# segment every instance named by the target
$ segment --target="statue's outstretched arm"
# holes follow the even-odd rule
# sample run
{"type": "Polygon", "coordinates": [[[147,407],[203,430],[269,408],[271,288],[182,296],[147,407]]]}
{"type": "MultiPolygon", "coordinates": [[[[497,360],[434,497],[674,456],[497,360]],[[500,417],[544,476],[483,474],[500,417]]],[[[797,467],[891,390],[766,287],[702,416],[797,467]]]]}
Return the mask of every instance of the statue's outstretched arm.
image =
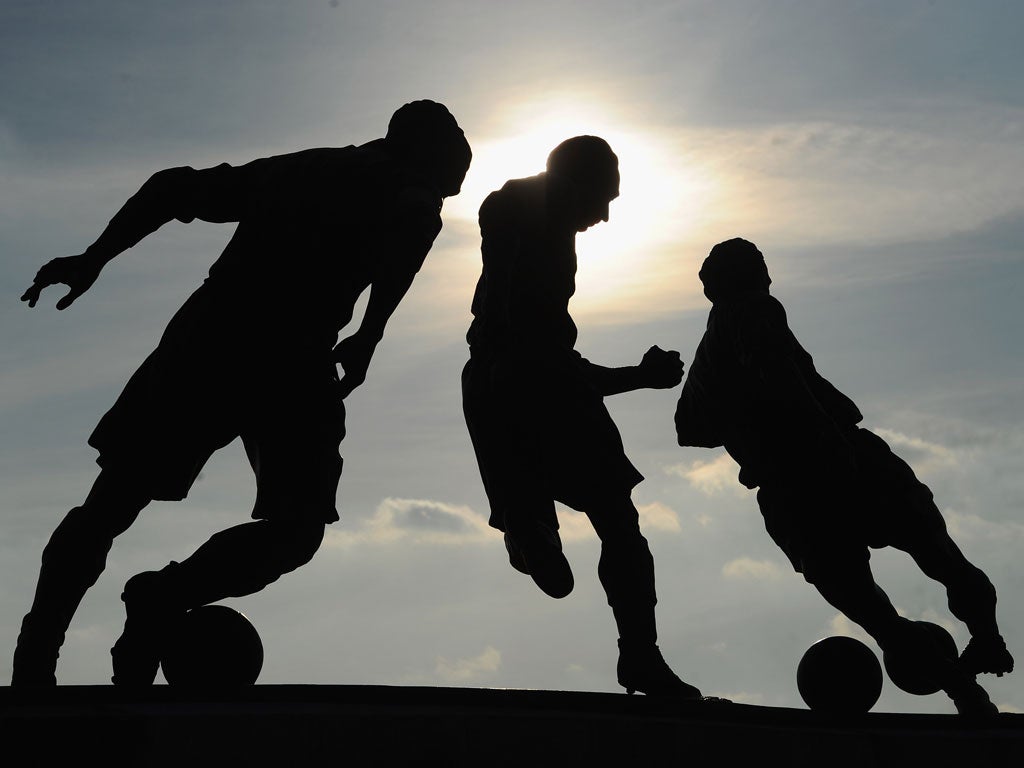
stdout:
{"type": "Polygon", "coordinates": [[[71,290],[56,303],[59,310],[67,308],[94,283],[105,264],[174,218],[187,222],[197,218],[217,222],[237,221],[251,193],[246,192],[247,169],[256,163],[236,169],[226,164],[202,170],[185,167],[165,169],[152,175],[114,216],[96,241],[82,254],[53,259],[42,267],[21,299],[34,307],[44,289],[52,285],[65,284],[71,290]]]}

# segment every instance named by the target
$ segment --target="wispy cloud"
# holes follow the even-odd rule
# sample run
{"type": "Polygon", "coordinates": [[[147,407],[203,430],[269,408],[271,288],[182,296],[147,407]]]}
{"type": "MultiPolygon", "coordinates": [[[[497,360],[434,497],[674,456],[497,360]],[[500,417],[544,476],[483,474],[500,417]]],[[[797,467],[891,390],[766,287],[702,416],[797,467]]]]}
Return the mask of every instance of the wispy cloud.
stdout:
{"type": "MultiPolygon", "coordinates": [[[[637,506],[640,518],[641,528],[645,530],[657,530],[673,533],[681,531],[681,526],[678,514],[672,508],[661,502],[656,501],[651,503],[637,506]]],[[[596,536],[592,525],[586,514],[560,506],[558,511],[559,521],[559,535],[563,542],[577,541],[590,539],[596,536]]]]}
{"type": "Polygon", "coordinates": [[[954,509],[944,509],[943,514],[950,534],[956,541],[967,540],[1001,542],[1011,547],[1013,542],[1020,543],[1024,540],[1024,524],[1013,521],[994,521],[983,518],[975,514],[961,513],[954,509]]]}
{"type": "Polygon", "coordinates": [[[653,529],[675,533],[680,531],[681,527],[678,514],[668,506],[660,502],[653,502],[646,505],[638,505],[639,516],[642,529],[653,529]]]}
{"type": "Polygon", "coordinates": [[[587,516],[583,513],[560,506],[558,510],[559,528],[559,536],[563,542],[586,540],[595,536],[594,529],[587,516]]]}
{"type": "MultiPolygon", "coordinates": [[[[835,635],[849,637],[859,640],[870,646],[873,650],[877,650],[877,646],[873,638],[862,628],[843,614],[839,613],[833,615],[825,627],[825,636],[831,636],[835,635]]],[[[902,608],[897,607],[898,613],[904,617],[916,621],[924,621],[939,625],[949,631],[955,638],[962,628],[948,616],[933,609],[927,609],[916,615],[912,615],[902,608]]]]}
{"type": "Polygon", "coordinates": [[[501,652],[492,646],[487,646],[481,653],[473,657],[450,660],[442,656],[437,657],[434,671],[437,677],[444,681],[454,683],[466,683],[479,681],[498,672],[501,666],[502,658],[501,652]]]}
{"type": "Polygon", "coordinates": [[[329,529],[325,542],[330,547],[345,549],[356,545],[406,542],[415,544],[456,545],[474,542],[483,542],[493,538],[493,530],[488,526],[486,518],[468,507],[430,500],[386,498],[379,504],[372,517],[353,531],[329,529]]]}
{"type": "Polygon", "coordinates": [[[829,621],[826,626],[825,632],[825,636],[839,636],[850,637],[861,641],[873,648],[875,647],[873,639],[858,625],[853,622],[843,614],[837,612],[829,621]]]}
{"type": "MultiPolygon", "coordinates": [[[[351,530],[341,527],[329,529],[325,541],[328,547],[344,549],[359,545],[400,543],[417,545],[454,546],[470,544],[488,544],[500,541],[500,537],[488,524],[486,517],[469,507],[434,500],[390,498],[381,501],[372,516],[351,530]]],[[[678,514],[660,501],[638,506],[642,528],[674,533],[681,530],[678,514]]],[[[587,540],[595,537],[593,526],[585,514],[560,506],[558,511],[559,535],[563,542],[587,540]]]]}
{"type": "Polygon", "coordinates": [[[922,475],[928,475],[955,467],[959,462],[955,451],[945,446],[916,437],[904,434],[894,430],[880,428],[872,430],[888,442],[901,457],[913,466],[916,472],[922,475]]]}
{"type": "Polygon", "coordinates": [[[736,464],[727,453],[722,452],[713,459],[706,461],[701,460],[669,466],[664,471],[668,474],[678,476],[687,480],[691,486],[706,496],[714,496],[730,489],[742,496],[748,491],[737,481],[738,469],[736,464]]]}
{"type": "Polygon", "coordinates": [[[973,114],[969,120],[954,120],[948,105],[918,104],[918,111],[782,123],[723,131],[691,132],[684,139],[690,147],[700,147],[702,159],[715,174],[731,205],[716,212],[715,229],[735,222],[771,242],[834,243],[894,242],[965,230],[1013,210],[1024,191],[1020,153],[1013,149],[1020,143],[1019,130],[1007,133],[1002,126],[1021,124],[1021,110],[1005,108],[973,114]]]}
{"type": "Polygon", "coordinates": [[[722,568],[722,574],[726,579],[735,580],[774,581],[780,579],[788,572],[778,562],[767,560],[757,560],[747,557],[740,557],[725,563],[722,568]]]}

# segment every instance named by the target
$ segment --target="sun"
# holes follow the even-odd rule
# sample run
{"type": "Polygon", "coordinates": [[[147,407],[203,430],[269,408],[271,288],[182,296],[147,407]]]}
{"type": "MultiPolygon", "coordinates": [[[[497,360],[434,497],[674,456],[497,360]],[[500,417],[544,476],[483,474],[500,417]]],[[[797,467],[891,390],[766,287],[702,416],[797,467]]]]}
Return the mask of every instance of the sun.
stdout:
{"type": "Polygon", "coordinates": [[[574,311],[587,312],[623,302],[631,286],[650,278],[648,267],[697,216],[706,182],[689,171],[669,136],[629,121],[622,113],[552,97],[546,100],[528,102],[508,111],[501,135],[474,142],[474,159],[460,195],[445,205],[450,214],[475,221],[479,206],[485,197],[511,179],[531,176],[543,171],[549,152],[565,139],[586,133],[604,138],[619,158],[621,179],[620,196],[611,203],[609,221],[600,223],[577,236],[578,272],[574,311]]]}

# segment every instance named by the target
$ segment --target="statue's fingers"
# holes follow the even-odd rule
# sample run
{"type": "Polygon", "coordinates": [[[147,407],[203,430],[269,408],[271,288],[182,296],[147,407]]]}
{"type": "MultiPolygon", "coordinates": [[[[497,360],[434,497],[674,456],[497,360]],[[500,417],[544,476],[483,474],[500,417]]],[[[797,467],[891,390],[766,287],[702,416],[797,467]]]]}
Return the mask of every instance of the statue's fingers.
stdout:
{"type": "Polygon", "coordinates": [[[73,288],[62,298],[57,302],[56,307],[59,310],[63,310],[72,304],[72,303],[85,291],[73,288]]]}
{"type": "Polygon", "coordinates": [[[34,282],[23,294],[21,297],[21,301],[27,301],[30,307],[34,307],[39,300],[41,292],[44,287],[43,283],[34,282]]]}

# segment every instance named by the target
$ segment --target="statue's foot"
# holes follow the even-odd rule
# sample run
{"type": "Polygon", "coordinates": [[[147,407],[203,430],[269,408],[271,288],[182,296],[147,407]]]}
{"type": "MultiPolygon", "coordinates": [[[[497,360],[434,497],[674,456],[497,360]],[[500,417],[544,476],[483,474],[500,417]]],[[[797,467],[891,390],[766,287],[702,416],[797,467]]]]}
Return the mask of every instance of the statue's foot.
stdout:
{"type": "Polygon", "coordinates": [[[556,531],[543,524],[539,524],[529,530],[512,534],[506,533],[504,538],[511,566],[520,572],[530,575],[541,590],[553,598],[562,598],[571,593],[574,586],[574,578],[569,564],[563,553],[560,539],[556,531]]]}
{"type": "Polygon", "coordinates": [[[30,613],[23,621],[14,653],[12,668],[11,686],[18,688],[47,688],[56,686],[56,669],[60,647],[63,641],[63,634],[56,636],[52,633],[45,632],[34,626],[34,622],[30,613]]]}
{"type": "Polygon", "coordinates": [[[959,684],[952,688],[945,689],[947,694],[953,702],[959,714],[963,716],[986,718],[998,714],[998,709],[982,686],[972,679],[968,682],[959,684]]]}
{"type": "Polygon", "coordinates": [[[665,661],[658,647],[654,643],[638,645],[627,644],[619,640],[620,650],[617,667],[617,676],[619,684],[625,688],[628,694],[640,692],[646,695],[698,701],[704,699],[698,688],[683,681],[675,674],[665,661]]]}
{"type": "Polygon", "coordinates": [[[184,613],[184,609],[176,609],[167,585],[166,571],[152,571],[139,574],[129,579],[121,596],[126,608],[126,618],[124,631],[111,649],[114,685],[133,687],[153,685],[160,664],[161,650],[169,635],[176,616],[184,613]]]}
{"type": "Polygon", "coordinates": [[[992,673],[1000,676],[1013,671],[1014,661],[1001,635],[979,635],[971,638],[966,647],[960,656],[960,667],[970,674],[992,673]]]}

